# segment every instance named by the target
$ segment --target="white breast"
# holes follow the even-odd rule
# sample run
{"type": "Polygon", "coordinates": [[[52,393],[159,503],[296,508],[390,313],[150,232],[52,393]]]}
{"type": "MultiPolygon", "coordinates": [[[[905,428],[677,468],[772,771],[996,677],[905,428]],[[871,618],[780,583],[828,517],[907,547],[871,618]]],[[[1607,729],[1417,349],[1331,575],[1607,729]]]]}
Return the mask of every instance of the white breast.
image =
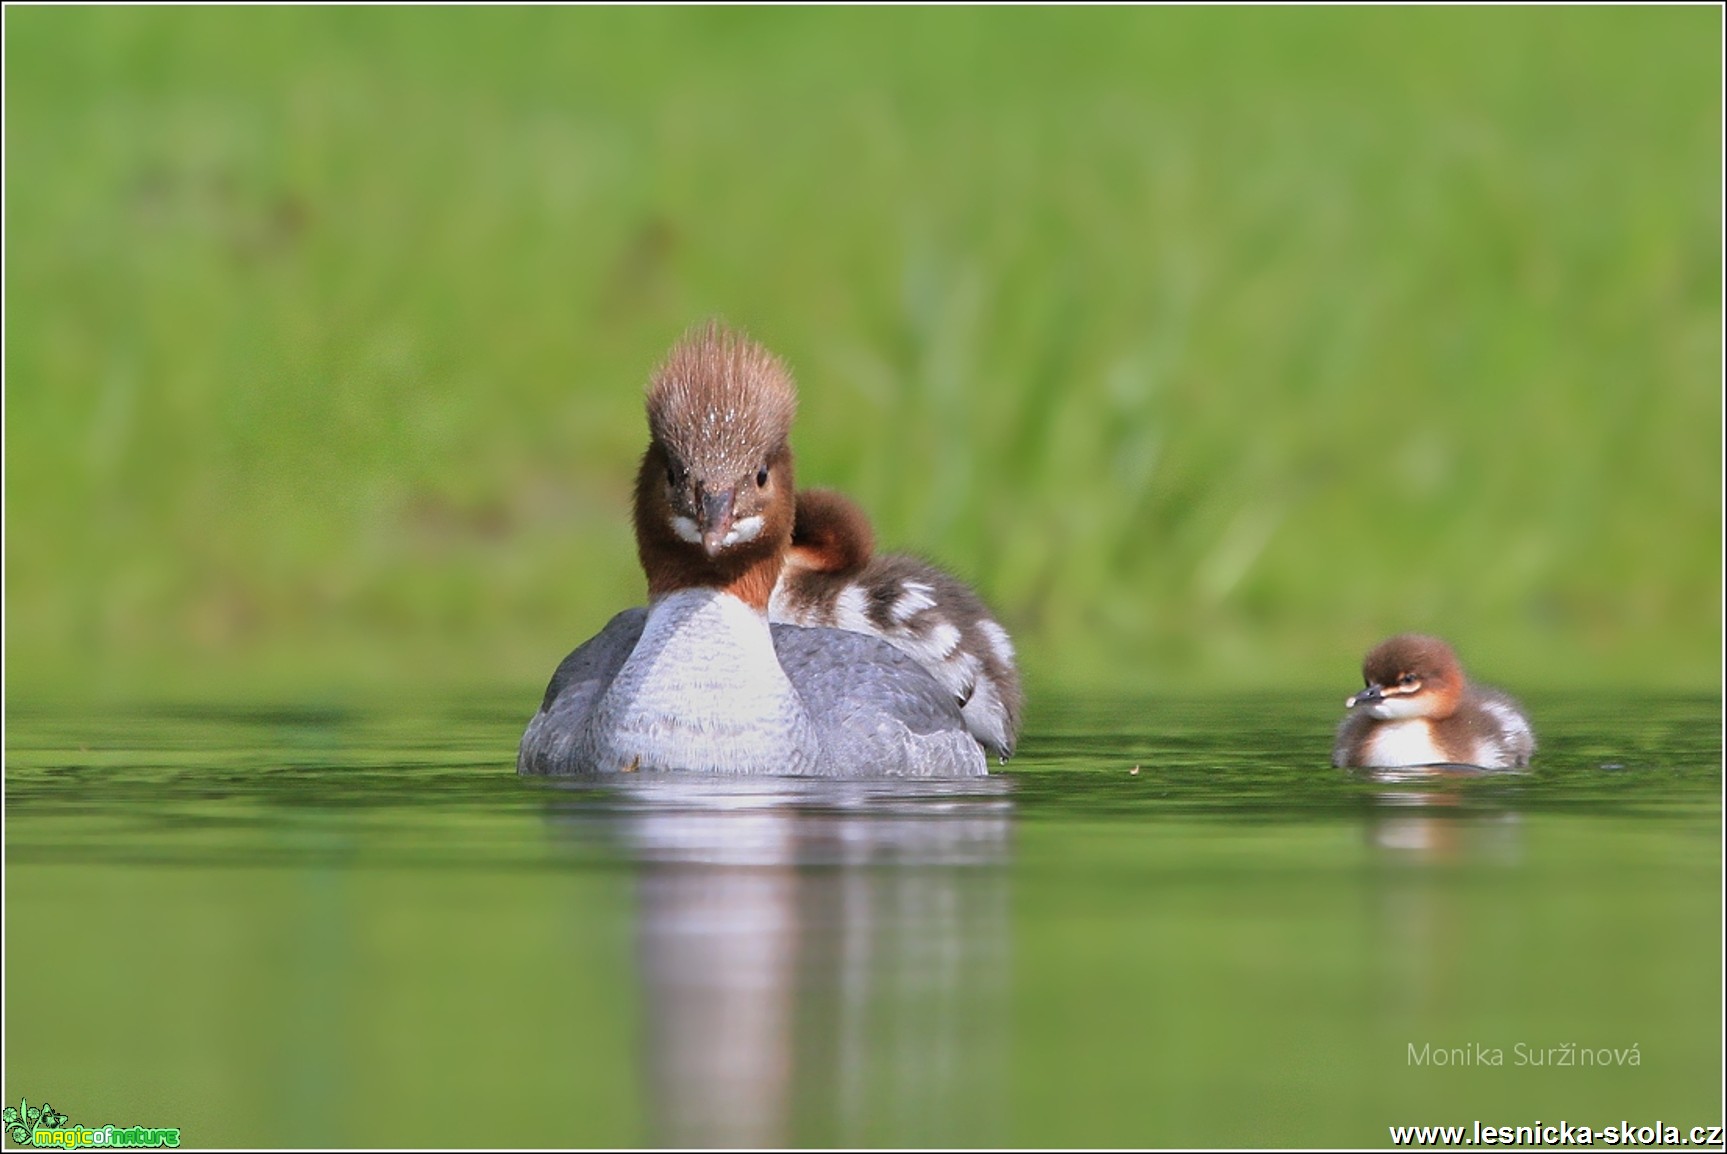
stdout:
{"type": "Polygon", "coordinates": [[[1451,759],[1437,746],[1427,719],[1413,718],[1384,722],[1374,727],[1364,745],[1362,762],[1366,767],[1385,768],[1445,763],[1451,759]]]}
{"type": "Polygon", "coordinates": [[[793,773],[806,771],[817,758],[819,746],[805,711],[778,661],[766,618],[734,596],[714,589],[686,589],[666,596],[652,606],[640,640],[592,715],[589,730],[596,765],[609,769],[657,769],[723,773],[793,773]]]}

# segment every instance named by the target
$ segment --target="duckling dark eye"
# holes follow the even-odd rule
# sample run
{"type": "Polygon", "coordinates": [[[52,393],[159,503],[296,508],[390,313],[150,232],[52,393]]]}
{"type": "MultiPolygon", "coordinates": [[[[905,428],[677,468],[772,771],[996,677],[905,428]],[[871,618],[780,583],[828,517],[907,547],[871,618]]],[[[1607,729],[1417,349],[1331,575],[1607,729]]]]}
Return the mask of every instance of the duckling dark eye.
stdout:
{"type": "Polygon", "coordinates": [[[755,478],[758,488],[765,487],[769,478],[769,470],[765,464],[759,468],[755,478]]]}
{"type": "Polygon", "coordinates": [[[684,477],[684,471],[681,466],[673,462],[667,465],[666,472],[666,478],[669,485],[674,488],[681,487],[684,477]]]}
{"type": "Polygon", "coordinates": [[[1415,684],[1417,679],[1412,673],[1403,673],[1398,679],[1398,685],[1407,686],[1415,684]]]}

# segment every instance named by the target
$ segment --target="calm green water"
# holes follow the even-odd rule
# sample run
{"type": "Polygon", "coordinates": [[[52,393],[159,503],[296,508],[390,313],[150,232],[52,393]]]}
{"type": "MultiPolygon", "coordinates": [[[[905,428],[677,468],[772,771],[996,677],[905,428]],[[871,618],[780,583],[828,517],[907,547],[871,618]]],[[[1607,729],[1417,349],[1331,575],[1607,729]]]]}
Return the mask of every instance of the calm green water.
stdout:
{"type": "Polygon", "coordinates": [[[1391,1123],[1721,1121],[1721,711],[1718,697],[1529,699],[1543,745],[1532,774],[1380,782],[1349,777],[1325,764],[1340,699],[1045,704],[1007,774],[957,787],[634,781],[616,788],[517,780],[512,751],[533,695],[402,708],[158,709],[98,713],[10,708],[6,736],[6,1102],[48,1100],[74,1124],[181,1126],[185,1145],[882,1144],[1385,1144],[1391,1123]],[[1565,1046],[1635,1052],[1637,1065],[1520,1065],[1565,1046]],[[1411,1061],[1416,1052],[1469,1048],[1470,1065],[1411,1061]]]}

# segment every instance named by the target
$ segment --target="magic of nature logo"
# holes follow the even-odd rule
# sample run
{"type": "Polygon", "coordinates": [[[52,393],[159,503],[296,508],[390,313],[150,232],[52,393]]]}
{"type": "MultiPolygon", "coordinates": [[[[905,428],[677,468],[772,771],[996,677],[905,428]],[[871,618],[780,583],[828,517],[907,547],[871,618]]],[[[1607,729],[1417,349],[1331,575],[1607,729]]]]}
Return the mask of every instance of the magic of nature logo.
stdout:
{"type": "Polygon", "coordinates": [[[25,1098],[16,1106],[5,1106],[0,1115],[7,1137],[18,1146],[56,1147],[68,1150],[91,1147],[179,1147],[181,1128],[106,1125],[99,1127],[69,1125],[67,1116],[57,1111],[46,1101],[32,1107],[25,1098]]]}

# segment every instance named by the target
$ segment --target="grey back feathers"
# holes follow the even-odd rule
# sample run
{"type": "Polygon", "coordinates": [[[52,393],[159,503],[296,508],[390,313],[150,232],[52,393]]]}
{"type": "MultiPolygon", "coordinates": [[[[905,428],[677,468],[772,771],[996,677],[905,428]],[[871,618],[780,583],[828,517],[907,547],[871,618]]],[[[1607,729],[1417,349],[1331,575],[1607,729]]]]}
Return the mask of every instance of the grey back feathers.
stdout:
{"type": "MultiPolygon", "coordinates": [[[[774,649],[819,740],[820,752],[801,772],[834,777],[981,776],[988,773],[980,747],[968,733],[955,701],[917,663],[876,637],[843,631],[775,624],[771,630],[774,649]]],[[[524,774],[579,774],[605,770],[591,763],[592,726],[598,716],[600,702],[642,637],[649,611],[637,608],[618,613],[600,633],[566,657],[553,675],[541,707],[528,726],[519,750],[518,771],[524,774]]],[[[679,768],[701,771],[709,767],[693,765],[679,768]]]]}
{"type": "Polygon", "coordinates": [[[836,630],[777,624],[772,627],[775,648],[787,674],[824,739],[830,764],[869,767],[870,776],[983,776],[988,772],[981,749],[967,730],[954,700],[913,660],[876,637],[836,630]]]}
{"type": "Polygon", "coordinates": [[[1473,698],[1479,716],[1490,735],[1487,744],[1498,751],[1507,768],[1527,767],[1537,746],[1534,732],[1520,704],[1506,692],[1485,685],[1471,684],[1466,700],[1473,698]]]}
{"type": "Polygon", "coordinates": [[[555,671],[538,712],[531,718],[518,751],[518,772],[525,774],[565,774],[579,772],[584,768],[587,725],[598,702],[637,645],[646,624],[648,610],[637,607],[619,613],[597,634],[568,655],[555,671]]]}
{"type": "Polygon", "coordinates": [[[768,607],[772,621],[852,631],[877,636],[914,659],[953,695],[973,736],[1004,761],[1013,754],[1019,730],[1023,696],[1012,640],[979,597],[966,584],[936,566],[911,556],[897,554],[874,557],[858,574],[839,574],[786,570],[768,607]]]}

